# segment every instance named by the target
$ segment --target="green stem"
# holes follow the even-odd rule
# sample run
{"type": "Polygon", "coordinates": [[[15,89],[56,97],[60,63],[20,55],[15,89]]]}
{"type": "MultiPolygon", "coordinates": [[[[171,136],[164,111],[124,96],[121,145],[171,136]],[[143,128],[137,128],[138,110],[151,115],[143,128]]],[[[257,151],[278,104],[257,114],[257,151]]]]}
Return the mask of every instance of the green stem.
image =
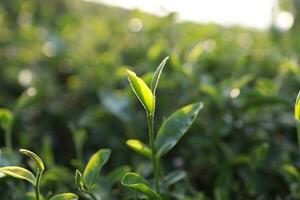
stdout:
{"type": "Polygon", "coordinates": [[[156,156],[156,149],[154,143],[154,136],[153,125],[154,127],[153,120],[154,122],[153,114],[151,114],[147,113],[147,118],[149,134],[150,143],[151,147],[152,155],[152,159],[154,175],[155,183],[156,192],[159,193],[160,193],[159,182],[159,170],[157,161],[156,156]]]}
{"type": "Polygon", "coordinates": [[[11,152],[12,150],[12,141],[11,136],[12,138],[11,134],[12,136],[11,132],[12,134],[12,125],[10,125],[7,129],[5,135],[5,143],[8,150],[9,151],[11,152]]]}
{"type": "Polygon", "coordinates": [[[40,184],[41,178],[43,171],[40,171],[39,168],[37,172],[36,183],[35,188],[36,200],[40,200],[40,184]]]}

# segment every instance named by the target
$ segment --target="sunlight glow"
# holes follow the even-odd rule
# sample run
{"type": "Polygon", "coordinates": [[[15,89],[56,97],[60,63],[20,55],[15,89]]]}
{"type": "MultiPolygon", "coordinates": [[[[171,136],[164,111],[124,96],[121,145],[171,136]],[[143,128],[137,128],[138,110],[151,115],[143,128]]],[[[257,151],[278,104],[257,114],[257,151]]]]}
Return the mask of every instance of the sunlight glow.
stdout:
{"type": "Polygon", "coordinates": [[[216,0],[201,0],[197,1],[193,0],[164,0],[160,1],[138,0],[84,0],[87,1],[100,2],[108,5],[117,6],[128,9],[137,9],[161,16],[173,12],[178,13],[179,20],[185,20],[201,22],[212,22],[224,25],[238,25],[264,29],[262,28],[267,28],[271,25],[272,17],[272,9],[275,4],[275,0],[228,0],[224,1],[216,0]]]}

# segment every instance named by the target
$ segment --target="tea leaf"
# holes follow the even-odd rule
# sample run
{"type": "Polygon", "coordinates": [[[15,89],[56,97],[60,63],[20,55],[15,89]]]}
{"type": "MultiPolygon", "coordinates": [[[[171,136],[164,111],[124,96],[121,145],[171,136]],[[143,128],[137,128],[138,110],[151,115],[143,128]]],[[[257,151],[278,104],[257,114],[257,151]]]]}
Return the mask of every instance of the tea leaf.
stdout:
{"type": "Polygon", "coordinates": [[[203,102],[198,102],[200,103],[196,103],[188,105],[180,109],[175,112],[164,121],[158,132],[158,134],[155,143],[157,150],[157,157],[160,157],[164,155],[175,146],[182,136],[184,135],[191,125],[201,109],[203,108],[203,102]]]}
{"type": "Polygon", "coordinates": [[[76,186],[77,186],[79,190],[83,190],[84,187],[83,186],[82,174],[81,173],[79,170],[76,170],[75,175],[75,180],[76,186]]]}
{"type": "Polygon", "coordinates": [[[132,189],[134,189],[142,193],[150,198],[154,200],[162,200],[161,196],[155,192],[151,189],[147,180],[140,175],[136,173],[127,173],[123,178],[121,182],[123,185],[132,189]]]}
{"type": "Polygon", "coordinates": [[[124,175],[130,171],[130,167],[128,166],[122,166],[120,167],[119,167],[115,169],[111,172],[105,177],[105,183],[108,188],[112,186],[114,184],[118,182],[119,184],[120,182],[124,176],[124,175]]]}
{"type": "Polygon", "coordinates": [[[128,79],[133,90],[136,95],[144,107],[149,113],[153,113],[154,111],[154,99],[153,95],[151,91],[144,81],[140,78],[133,72],[127,69],[128,79]]]}
{"type": "Polygon", "coordinates": [[[34,153],[28,150],[24,149],[20,149],[19,151],[23,154],[29,157],[36,162],[37,165],[40,171],[43,172],[45,168],[44,165],[44,164],[41,158],[34,153]]]}
{"type": "Polygon", "coordinates": [[[35,185],[36,183],[36,179],[34,175],[28,170],[24,168],[16,166],[5,166],[7,167],[2,167],[0,168],[0,172],[1,172],[9,176],[11,176],[15,178],[21,179],[29,181],[32,185],[35,185]]]}
{"type": "Polygon", "coordinates": [[[10,128],[13,122],[13,115],[11,111],[7,109],[3,108],[1,108],[0,111],[0,126],[6,131],[8,131],[10,128]]]}
{"type": "Polygon", "coordinates": [[[134,139],[129,139],[131,140],[127,140],[126,143],[129,148],[142,155],[150,159],[151,159],[151,149],[145,144],[138,140],[134,139]]]}
{"type": "Polygon", "coordinates": [[[71,193],[61,193],[63,194],[59,194],[54,196],[49,199],[50,200],[77,200],[78,198],[79,197],[75,194],[71,193]]]}
{"type": "Polygon", "coordinates": [[[174,171],[168,174],[164,177],[165,184],[168,186],[172,185],[176,183],[185,178],[187,174],[186,173],[185,171],[181,170],[177,170],[175,171],[174,171]]]}
{"type": "Polygon", "coordinates": [[[170,57],[166,57],[160,64],[154,74],[151,82],[151,86],[150,87],[154,97],[155,97],[156,90],[160,76],[164,67],[166,63],[169,58],[170,57]]]}
{"type": "Polygon", "coordinates": [[[109,149],[101,149],[92,156],[89,161],[84,171],[83,176],[83,182],[85,186],[89,189],[92,187],[96,180],[97,176],[99,173],[104,164],[107,162],[110,156],[111,152],[109,149]]]}
{"type": "Polygon", "coordinates": [[[296,100],[295,107],[295,111],[294,115],[296,120],[299,121],[300,121],[300,92],[299,92],[296,100]]]}

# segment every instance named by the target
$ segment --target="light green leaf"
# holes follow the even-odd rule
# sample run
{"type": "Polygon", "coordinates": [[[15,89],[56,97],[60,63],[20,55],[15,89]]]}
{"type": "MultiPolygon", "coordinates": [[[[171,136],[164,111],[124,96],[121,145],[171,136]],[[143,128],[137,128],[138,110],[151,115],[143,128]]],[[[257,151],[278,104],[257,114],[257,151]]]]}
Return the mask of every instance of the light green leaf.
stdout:
{"type": "Polygon", "coordinates": [[[166,57],[160,64],[154,74],[151,82],[151,86],[150,87],[154,97],[155,98],[156,89],[158,84],[158,82],[160,78],[160,76],[164,67],[166,63],[169,58],[170,57],[166,57]]]}
{"type": "Polygon", "coordinates": [[[129,139],[131,140],[127,140],[126,143],[129,148],[142,155],[150,159],[151,159],[151,150],[147,145],[136,139],[129,139]]]}
{"type": "Polygon", "coordinates": [[[11,128],[13,121],[13,115],[11,111],[7,109],[3,108],[0,108],[0,126],[6,131],[7,131],[11,128]]]}
{"type": "Polygon", "coordinates": [[[300,121],[300,92],[299,92],[296,100],[295,107],[295,111],[294,115],[296,120],[299,121],[300,121]]]}
{"type": "Polygon", "coordinates": [[[41,173],[42,172],[43,172],[45,168],[44,165],[44,164],[41,158],[31,151],[24,149],[20,149],[19,151],[23,154],[29,157],[36,162],[37,165],[41,173]]]}
{"type": "Polygon", "coordinates": [[[128,79],[133,90],[136,95],[146,110],[147,112],[152,113],[154,112],[154,99],[153,95],[151,91],[144,81],[140,78],[133,72],[127,69],[128,79]]]}
{"type": "Polygon", "coordinates": [[[34,175],[28,170],[24,168],[16,166],[5,166],[7,167],[2,167],[0,168],[0,172],[12,177],[29,181],[32,185],[35,185],[36,181],[36,179],[34,175]]]}
{"type": "Polygon", "coordinates": [[[76,170],[75,175],[75,180],[76,186],[77,186],[79,190],[83,190],[84,186],[83,188],[83,181],[81,172],[78,170],[76,170]]]}
{"type": "Polygon", "coordinates": [[[83,176],[83,182],[85,186],[89,189],[93,186],[100,171],[103,166],[108,160],[110,156],[111,152],[109,149],[102,149],[98,151],[97,151],[90,159],[84,171],[83,176]]]}
{"type": "Polygon", "coordinates": [[[71,193],[61,193],[63,194],[59,194],[54,196],[49,199],[51,200],[77,200],[78,198],[79,197],[75,194],[71,193]]]}
{"type": "Polygon", "coordinates": [[[201,109],[203,108],[203,104],[202,102],[198,102],[198,103],[191,104],[184,107],[180,109],[175,112],[164,121],[158,132],[158,134],[155,143],[157,150],[157,154],[155,156],[160,157],[164,155],[176,145],[183,135],[184,135],[191,125],[201,109]]]}
{"type": "Polygon", "coordinates": [[[127,173],[123,178],[121,182],[123,185],[129,188],[134,189],[142,193],[148,197],[153,200],[162,200],[161,196],[155,192],[151,189],[147,180],[140,175],[136,173],[127,173]]]}
{"type": "Polygon", "coordinates": [[[296,100],[295,107],[294,115],[296,122],[297,129],[298,141],[299,147],[300,145],[300,92],[299,92],[296,100]]]}

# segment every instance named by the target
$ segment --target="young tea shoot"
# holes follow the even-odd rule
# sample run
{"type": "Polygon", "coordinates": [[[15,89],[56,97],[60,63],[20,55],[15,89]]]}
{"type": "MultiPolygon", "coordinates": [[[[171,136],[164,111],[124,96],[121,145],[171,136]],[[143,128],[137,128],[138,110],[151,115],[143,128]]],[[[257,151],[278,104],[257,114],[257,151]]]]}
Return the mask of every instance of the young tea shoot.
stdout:
{"type": "MultiPolygon", "coordinates": [[[[0,172],[8,176],[15,177],[13,178],[21,179],[25,180],[29,182],[34,186],[35,192],[35,196],[36,200],[40,200],[44,199],[40,192],[40,183],[45,167],[43,162],[41,158],[31,151],[24,149],[20,149],[20,153],[21,153],[27,156],[33,160],[37,166],[36,169],[35,175],[30,171],[25,168],[17,166],[10,166],[0,167],[0,172]]],[[[64,193],[53,196],[48,200],[77,200],[78,198],[79,197],[75,194],[71,193],[64,193]]]]}
{"type": "MultiPolygon", "coordinates": [[[[145,195],[151,199],[162,200],[161,187],[162,180],[160,176],[160,159],[172,149],[184,135],[192,124],[199,112],[203,107],[203,103],[201,102],[196,103],[185,106],[176,111],[165,120],[159,129],[157,134],[154,133],[154,118],[156,103],[156,91],[161,74],[169,57],[166,57],[160,64],[153,75],[150,88],[148,87],[146,83],[131,70],[127,70],[127,75],[132,89],[139,100],[145,109],[147,121],[149,138],[150,147],[136,139],[131,139],[126,142],[127,146],[134,151],[144,156],[152,161],[153,171],[154,176],[155,190],[152,189],[148,181],[140,175],[136,173],[127,173],[123,178],[121,183],[127,187],[135,190],[145,195]]],[[[172,177],[177,176],[172,180],[180,180],[186,174],[181,172],[172,174],[172,177]]]]}

